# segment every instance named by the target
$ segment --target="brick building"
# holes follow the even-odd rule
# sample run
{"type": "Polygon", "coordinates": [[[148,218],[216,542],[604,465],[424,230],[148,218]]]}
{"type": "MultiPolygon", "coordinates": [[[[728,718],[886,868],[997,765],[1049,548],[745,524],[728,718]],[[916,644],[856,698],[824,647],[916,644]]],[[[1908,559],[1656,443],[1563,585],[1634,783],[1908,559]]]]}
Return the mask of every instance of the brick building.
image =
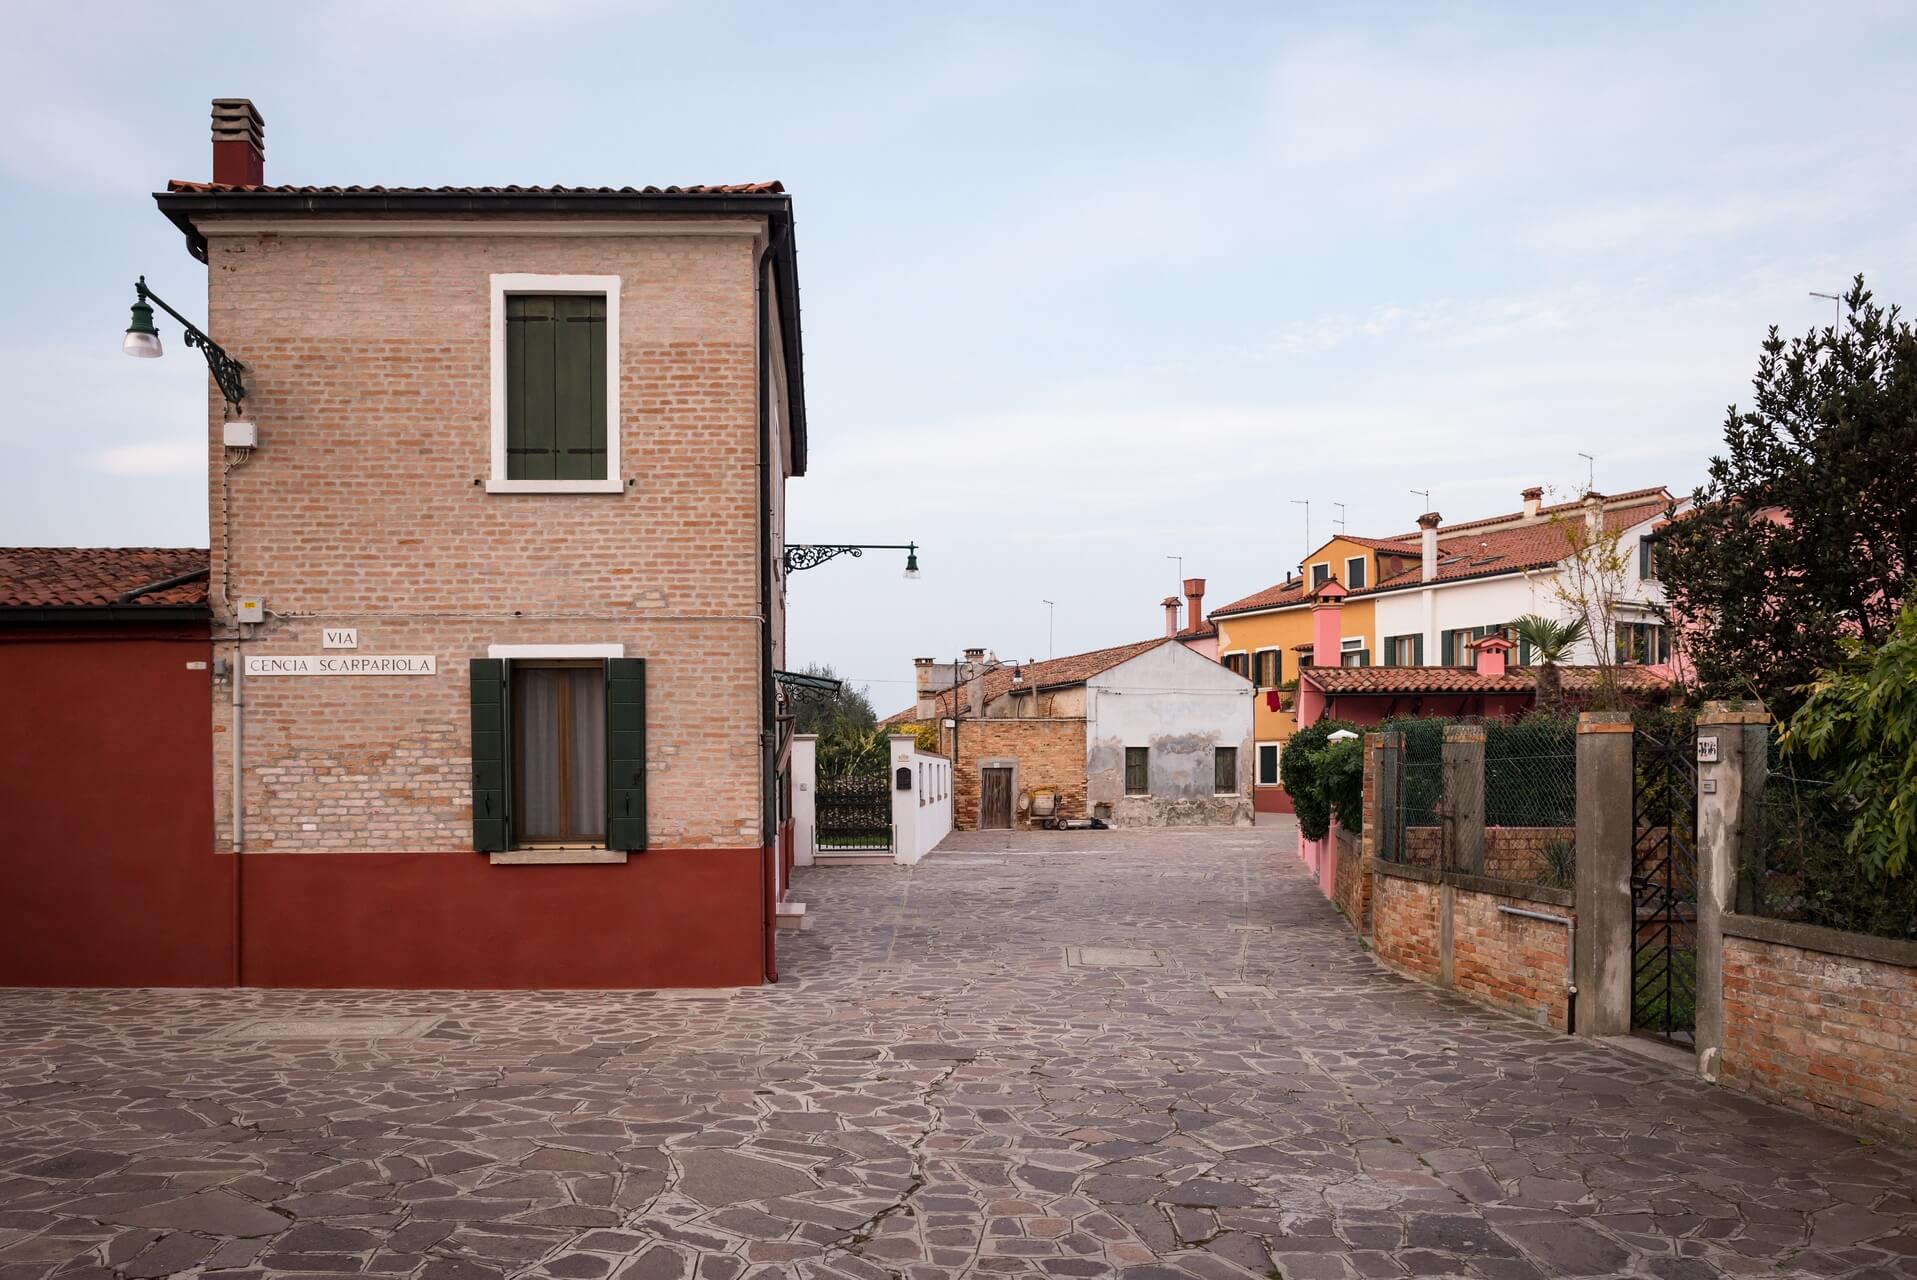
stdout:
{"type": "Polygon", "coordinates": [[[1003,664],[980,649],[968,650],[960,663],[915,662],[918,705],[885,723],[937,722],[941,753],[953,759],[954,825],[960,829],[1027,829],[1049,818],[1096,819],[1114,826],[1249,824],[1252,818],[1250,760],[1253,691],[1249,682],[1183,642],[1168,620],[1168,636],[1029,664],[1003,664]]]}
{"type": "Polygon", "coordinates": [[[806,445],[791,200],[778,183],[679,188],[350,188],[266,185],[262,123],[249,102],[215,102],[213,182],[173,181],[155,200],[208,270],[207,329],[246,368],[243,404],[210,395],[209,460],[213,849],[239,854],[240,981],[264,985],[610,987],[753,984],[770,976],[784,756],[773,677],[784,652],[783,485],[805,469],[806,445]]]}

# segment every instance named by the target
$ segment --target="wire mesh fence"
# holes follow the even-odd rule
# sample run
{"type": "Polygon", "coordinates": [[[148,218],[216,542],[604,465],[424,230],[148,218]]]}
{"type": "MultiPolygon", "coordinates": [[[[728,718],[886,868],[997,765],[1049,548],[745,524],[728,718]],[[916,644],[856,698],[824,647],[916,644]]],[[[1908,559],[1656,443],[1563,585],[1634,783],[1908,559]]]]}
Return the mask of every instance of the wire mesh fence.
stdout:
{"type": "Polygon", "coordinates": [[[1848,843],[1852,815],[1842,795],[1825,779],[1811,775],[1795,760],[1773,762],[1760,802],[1758,829],[1742,871],[1739,907],[1755,914],[1896,939],[1917,940],[1917,875],[1909,869],[1896,878],[1874,869],[1848,843]]]}
{"type": "Polygon", "coordinates": [[[1407,759],[1401,764],[1396,816],[1399,836],[1393,844],[1397,861],[1418,866],[1437,866],[1440,854],[1440,807],[1442,796],[1442,765],[1438,759],[1407,759]]]}
{"type": "Polygon", "coordinates": [[[1539,754],[1503,754],[1487,752],[1484,767],[1484,799],[1483,876],[1564,889],[1571,888],[1575,879],[1576,755],[1570,751],[1539,754]]]}

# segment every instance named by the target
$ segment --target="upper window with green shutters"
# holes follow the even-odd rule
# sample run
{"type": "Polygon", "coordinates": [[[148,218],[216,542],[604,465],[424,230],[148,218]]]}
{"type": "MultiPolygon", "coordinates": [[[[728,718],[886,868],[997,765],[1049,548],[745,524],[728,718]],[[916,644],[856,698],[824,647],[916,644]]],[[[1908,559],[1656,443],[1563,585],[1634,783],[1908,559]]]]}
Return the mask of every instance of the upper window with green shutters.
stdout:
{"type": "Polygon", "coordinates": [[[608,493],[620,491],[618,422],[619,277],[504,274],[492,276],[492,455],[488,491],[514,493],[608,493]]]}

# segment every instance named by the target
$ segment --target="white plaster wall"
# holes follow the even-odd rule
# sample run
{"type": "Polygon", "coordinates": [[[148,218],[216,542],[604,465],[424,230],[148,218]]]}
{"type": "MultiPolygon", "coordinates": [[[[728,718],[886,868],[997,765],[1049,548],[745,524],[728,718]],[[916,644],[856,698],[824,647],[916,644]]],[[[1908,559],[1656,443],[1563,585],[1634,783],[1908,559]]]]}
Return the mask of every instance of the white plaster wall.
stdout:
{"type": "Polygon", "coordinates": [[[917,862],[935,847],[952,829],[952,781],[950,760],[919,751],[912,735],[891,735],[890,740],[890,773],[893,824],[895,829],[895,861],[906,866],[917,862]],[[911,771],[912,787],[901,791],[895,783],[900,767],[911,771]]]}
{"type": "Polygon", "coordinates": [[[1252,819],[1253,735],[1253,688],[1248,680],[1176,642],[1159,646],[1087,681],[1087,802],[1095,814],[1105,805],[1115,826],[1190,825],[1249,825],[1252,819]],[[1125,747],[1150,748],[1150,796],[1124,795],[1125,747]],[[1225,796],[1214,792],[1214,748],[1224,746],[1238,748],[1238,788],[1225,796]]]}
{"type": "Polygon", "coordinates": [[[815,845],[816,807],[816,735],[795,735],[792,741],[790,763],[794,833],[795,865],[812,865],[815,845]]]}
{"type": "MultiPolygon", "coordinates": [[[[1530,612],[1568,620],[1575,611],[1555,596],[1557,569],[1546,569],[1523,574],[1466,581],[1437,587],[1431,593],[1434,609],[1425,644],[1426,665],[1438,664],[1438,641],[1445,630],[1505,623],[1530,612]]],[[[1640,579],[1637,572],[1638,542],[1662,516],[1635,525],[1624,533],[1619,546],[1627,565],[1616,621],[1658,621],[1655,610],[1665,599],[1660,584],[1640,579]]],[[[1426,632],[1423,588],[1414,588],[1374,597],[1375,635],[1371,637],[1374,661],[1382,662],[1386,637],[1426,632]]],[[[1610,644],[1611,637],[1594,637],[1571,658],[1574,665],[1593,665],[1597,660],[1595,643],[1610,644]]]]}

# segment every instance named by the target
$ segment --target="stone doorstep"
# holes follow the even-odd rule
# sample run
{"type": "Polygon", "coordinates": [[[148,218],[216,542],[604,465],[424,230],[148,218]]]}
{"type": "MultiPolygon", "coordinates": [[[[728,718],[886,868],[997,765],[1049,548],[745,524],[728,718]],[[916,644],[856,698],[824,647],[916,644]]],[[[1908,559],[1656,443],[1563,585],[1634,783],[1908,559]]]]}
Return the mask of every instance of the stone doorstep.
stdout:
{"type": "Polygon", "coordinates": [[[817,850],[814,855],[813,866],[832,867],[895,865],[894,853],[889,850],[844,850],[817,850]]]}
{"type": "Polygon", "coordinates": [[[775,911],[777,928],[784,930],[810,930],[812,920],[806,915],[806,903],[789,901],[777,904],[775,911]]]}

